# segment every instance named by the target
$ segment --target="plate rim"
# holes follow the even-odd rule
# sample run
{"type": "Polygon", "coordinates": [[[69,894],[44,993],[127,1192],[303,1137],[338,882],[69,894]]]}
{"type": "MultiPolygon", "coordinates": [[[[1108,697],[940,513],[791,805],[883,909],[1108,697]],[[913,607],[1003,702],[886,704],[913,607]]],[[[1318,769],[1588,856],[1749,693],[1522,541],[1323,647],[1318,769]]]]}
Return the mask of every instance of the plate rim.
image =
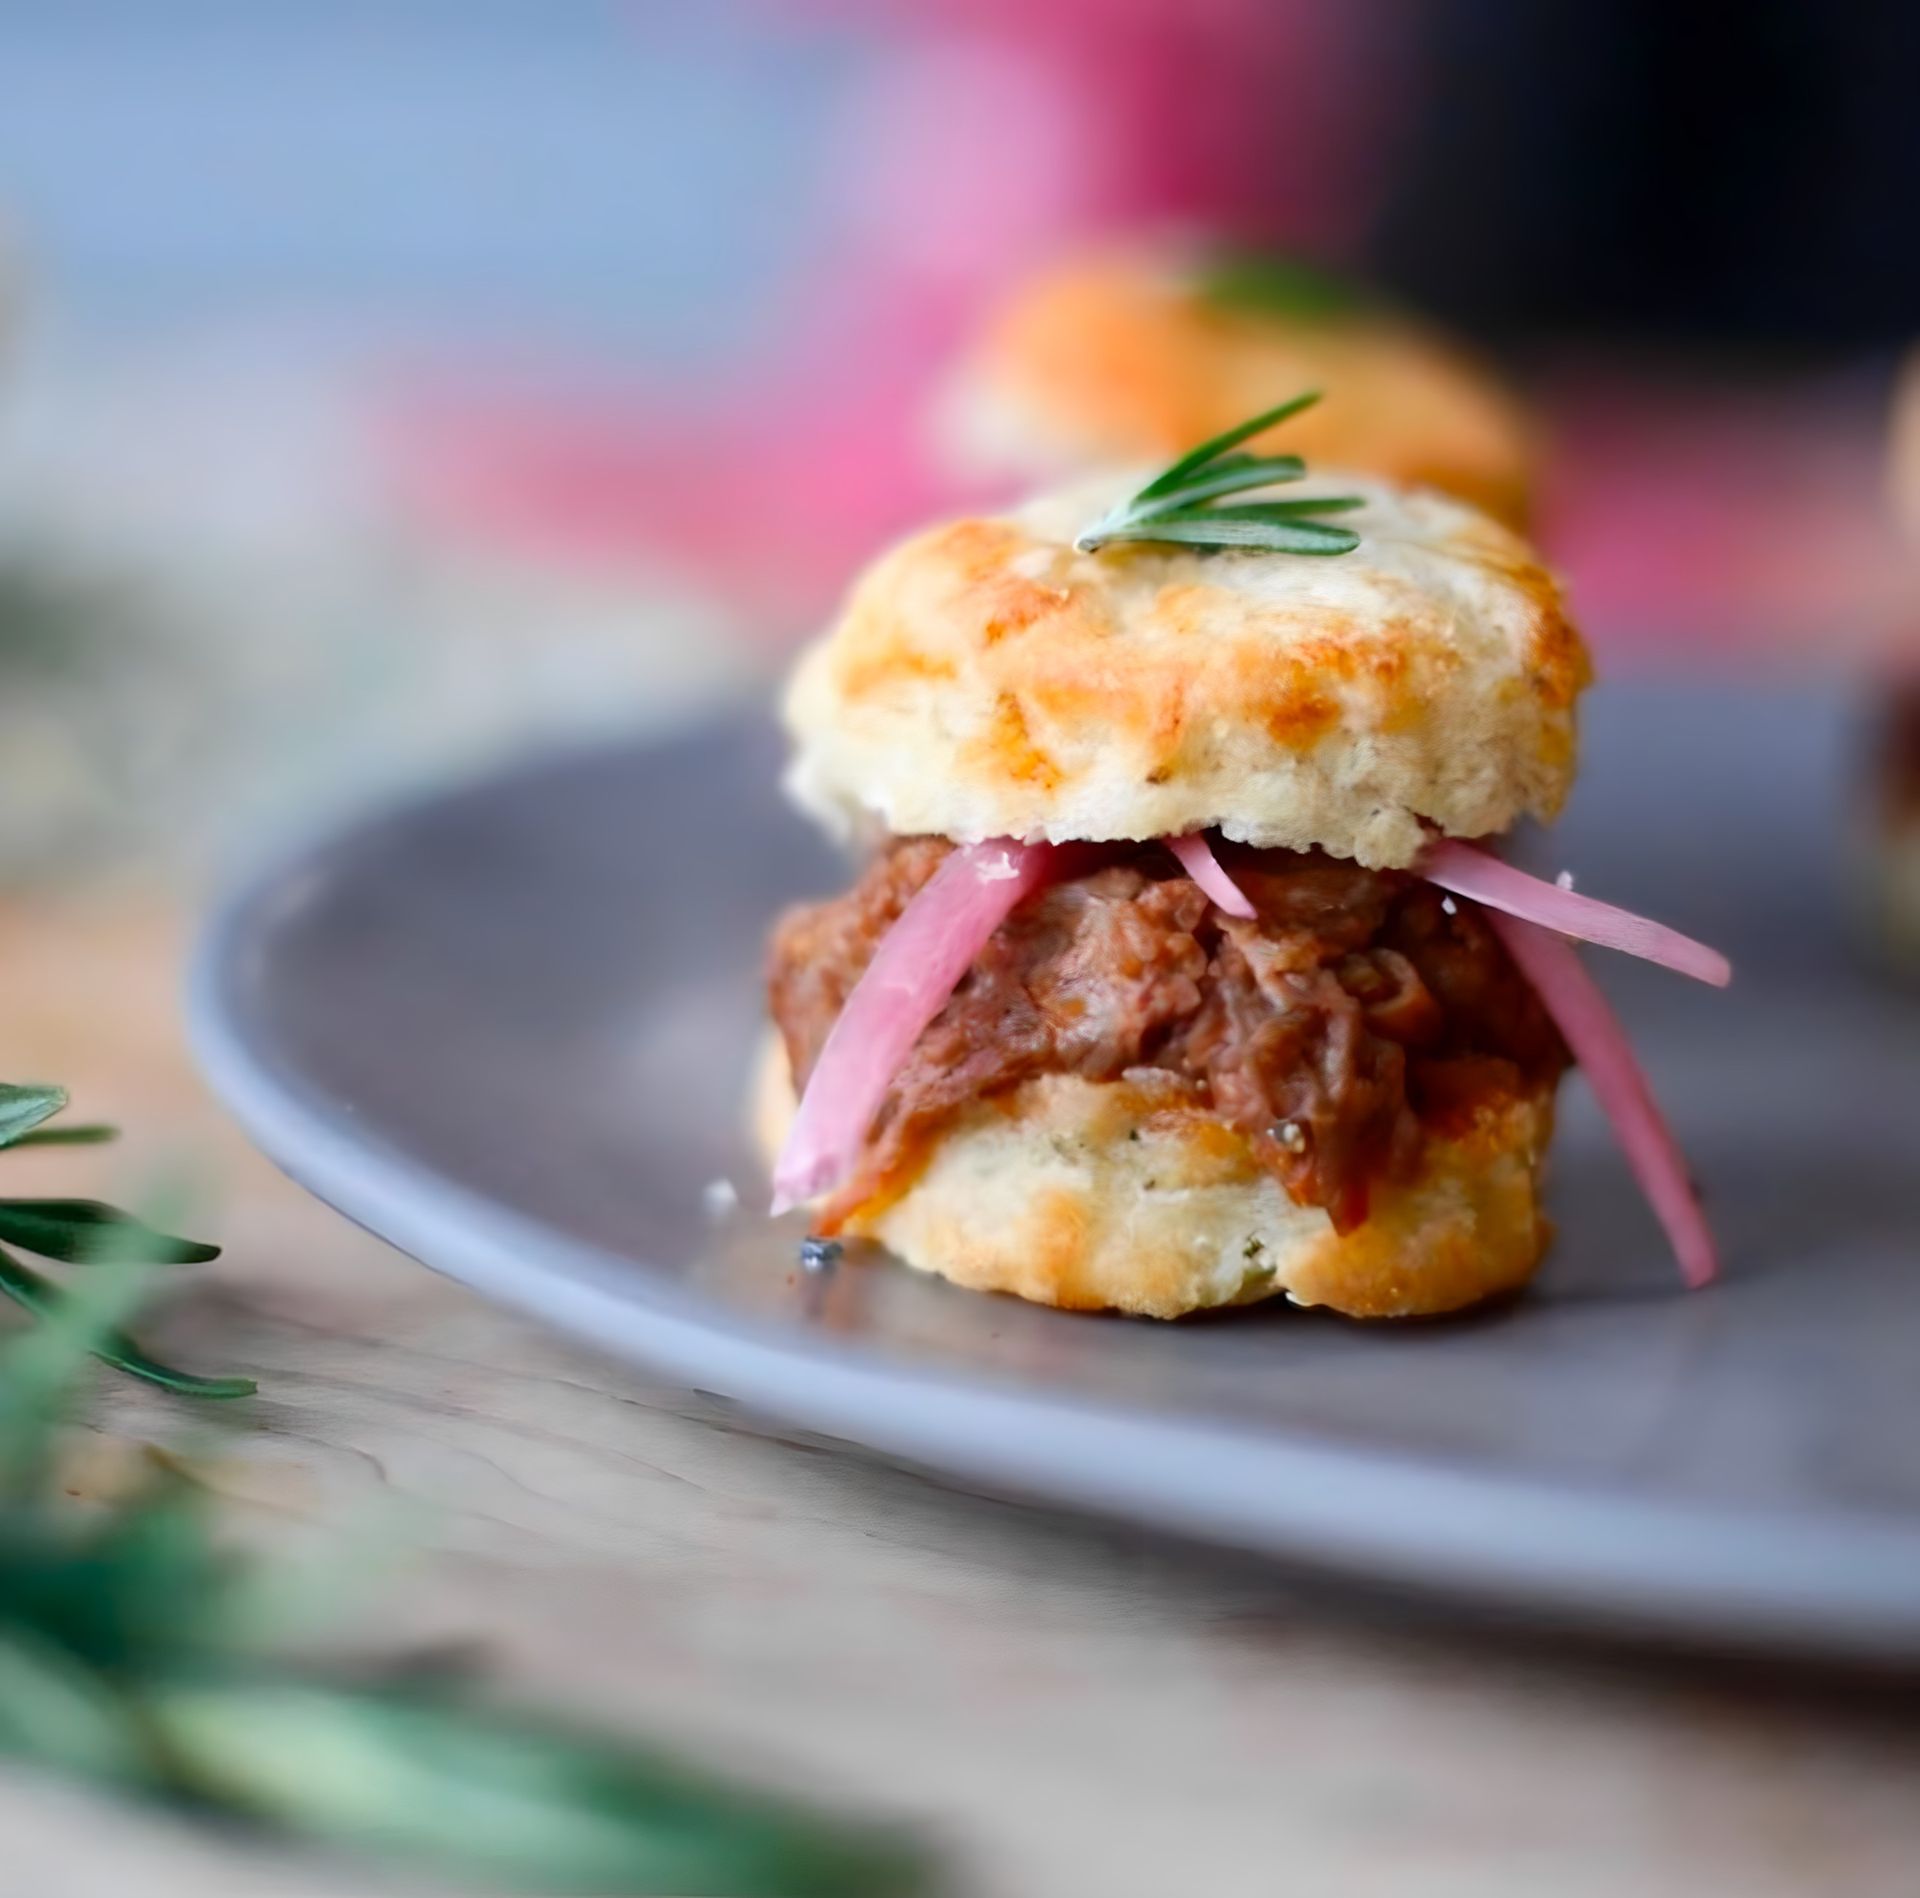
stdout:
{"type": "Polygon", "coordinates": [[[187,1036],[204,1079],[255,1145],[292,1181],[408,1257],[490,1299],[679,1386],[724,1395],[750,1411],[979,1490],[1036,1500],[1382,1587],[1516,1610],[1533,1622],[1717,1648],[1876,1663],[1920,1661],[1920,1530],[1863,1514],[1696,1506],[1344,1446],[1177,1413],[1139,1413],[1107,1400],[1038,1394],[963,1371],[906,1369],[859,1345],[786,1331],[715,1305],[645,1261],[576,1238],[449,1178],[395,1145],[344,1123],[320,1095],[249,1040],[240,996],[243,969],[277,905],[382,830],[595,754],[696,743],[737,723],[738,712],[684,731],[555,748],[322,818],[235,879],[213,906],[190,959],[186,987],[187,1036]]]}

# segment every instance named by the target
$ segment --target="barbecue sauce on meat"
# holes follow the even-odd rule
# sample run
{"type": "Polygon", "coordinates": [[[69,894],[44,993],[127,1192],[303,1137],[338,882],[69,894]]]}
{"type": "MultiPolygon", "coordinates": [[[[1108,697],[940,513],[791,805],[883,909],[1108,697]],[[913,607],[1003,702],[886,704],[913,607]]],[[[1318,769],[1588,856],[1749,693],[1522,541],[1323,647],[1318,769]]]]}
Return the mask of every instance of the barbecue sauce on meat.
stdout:
{"type": "MultiPolygon", "coordinates": [[[[1145,1068],[1173,1076],[1196,1103],[1254,1139],[1261,1158],[1298,1204],[1323,1207],[1343,1233],[1364,1222],[1375,1182],[1403,1175],[1416,1163],[1425,1131],[1461,1125],[1479,1101],[1551,1084],[1570,1058],[1544,1008],[1475,908],[1406,873],[1378,872],[1312,853],[1229,853],[1230,869],[1259,912],[1250,922],[1223,916],[1159,846],[1121,847],[1102,864],[1032,895],[1002,925],[910,1054],[873,1122],[860,1175],[839,1203],[858,1204],[963,1106],[1042,1074],[1070,1073],[1100,1082],[1145,1068]]],[[[773,933],[769,967],[770,1006],[801,1088],[833,1024],[884,934],[952,847],[940,839],[908,838],[885,847],[845,895],[788,911],[773,933]]]]}

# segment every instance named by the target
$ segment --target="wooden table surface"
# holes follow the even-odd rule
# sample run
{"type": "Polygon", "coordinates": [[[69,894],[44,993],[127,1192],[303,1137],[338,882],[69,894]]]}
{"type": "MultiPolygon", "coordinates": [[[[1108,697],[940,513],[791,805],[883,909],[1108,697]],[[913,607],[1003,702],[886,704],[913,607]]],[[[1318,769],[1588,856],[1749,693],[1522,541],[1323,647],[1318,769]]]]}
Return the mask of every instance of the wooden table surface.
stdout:
{"type": "MultiPolygon", "coordinates": [[[[665,1735],[755,1775],[922,1820],[954,1850],[962,1891],[1051,1898],[1256,1894],[1692,1898],[1920,1893],[1920,1700],[1911,1684],[1796,1678],[1525,1642],[1359,1605],[1252,1565],[945,1489],[820,1445],[791,1441],[553,1339],[398,1256],[308,1200],[247,1150],[191,1073],[175,1009],[182,925],[168,902],[125,894],[0,905],[7,1078],[64,1080],[80,1113],[128,1127],[124,1149],[13,1156],[9,1180],[123,1194],[184,1159],[206,1186],[200,1225],[230,1248],[147,1330],[162,1352],[198,1366],[255,1370],[263,1387],[209,1450],[203,1413],[120,1382],[103,1382],[79,1465],[104,1487],[140,1441],[192,1437],[237,1536],[300,1556],[358,1537],[396,1556],[357,1614],[370,1644],[426,1639],[482,1642],[511,1690],[665,1735]]],[[[0,1893],[30,1898],[347,1893],[375,1889],[361,1869],[289,1864],[60,1787],[0,1775],[0,1893]]]]}

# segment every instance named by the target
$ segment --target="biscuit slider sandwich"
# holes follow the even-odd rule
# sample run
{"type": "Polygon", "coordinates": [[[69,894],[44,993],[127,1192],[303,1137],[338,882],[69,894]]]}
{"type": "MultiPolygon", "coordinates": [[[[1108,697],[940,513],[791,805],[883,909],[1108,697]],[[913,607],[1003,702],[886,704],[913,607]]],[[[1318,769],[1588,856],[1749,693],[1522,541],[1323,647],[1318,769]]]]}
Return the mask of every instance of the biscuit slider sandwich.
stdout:
{"type": "Polygon", "coordinates": [[[762,1131],[775,1160],[776,1211],[807,1204],[817,1233],[875,1238],[911,1266],[1052,1305],[1166,1316],[1280,1296],[1366,1318],[1443,1313],[1522,1285],[1547,1247],[1539,1187],[1563,1070],[1579,1060],[1693,1284],[1713,1277],[1715,1250],[1679,1155],[1616,1020],[1568,940],[1583,937],[1722,985],[1725,959],[1669,930],[1508,866],[1495,841],[1520,819],[1557,812],[1576,768],[1575,708],[1589,665],[1554,580],[1515,534],[1454,500],[1353,477],[1299,496],[1300,460],[1240,448],[1310,403],[1306,396],[1207,443],[1148,482],[1111,480],[921,534],[880,559],[857,585],[837,627],[802,658],[787,701],[796,798],[870,855],[849,892],[782,917],[770,948],[770,996],[779,1045],[761,1090],[762,1131]]]}
{"type": "Polygon", "coordinates": [[[1334,387],[1340,396],[1290,429],[1286,445],[1313,461],[1451,493],[1517,527],[1525,522],[1533,476],[1534,434],[1521,405],[1488,368],[1438,330],[1347,281],[1285,256],[1204,241],[1119,244],[1067,256],[1017,287],[992,317],[944,394],[935,422],[947,458],[963,472],[1051,482],[1095,467],[1168,459],[1304,386],[1334,387]]]}

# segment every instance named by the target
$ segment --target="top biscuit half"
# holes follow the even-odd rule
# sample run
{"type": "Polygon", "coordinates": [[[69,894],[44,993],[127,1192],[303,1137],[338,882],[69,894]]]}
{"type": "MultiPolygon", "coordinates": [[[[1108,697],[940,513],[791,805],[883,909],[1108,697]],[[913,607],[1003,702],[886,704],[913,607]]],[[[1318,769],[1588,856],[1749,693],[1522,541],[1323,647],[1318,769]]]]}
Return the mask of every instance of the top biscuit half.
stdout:
{"type": "Polygon", "coordinates": [[[1147,477],[1110,475],[1041,497],[1007,516],[962,520],[923,532],[883,556],[859,579],[837,625],[802,657],[785,708],[796,745],[789,790],[834,831],[1062,841],[1142,840],[1209,829],[1254,846],[1321,850],[1377,869],[1411,866],[1430,831],[1477,839],[1559,811],[1576,770],[1576,701],[1591,675],[1555,578],[1519,536],[1463,503],[1370,478],[1316,469],[1293,493],[1343,493],[1362,503],[1338,517],[1360,543],[1339,558],[1132,542],[1079,552],[1075,538],[1147,477]]]}

